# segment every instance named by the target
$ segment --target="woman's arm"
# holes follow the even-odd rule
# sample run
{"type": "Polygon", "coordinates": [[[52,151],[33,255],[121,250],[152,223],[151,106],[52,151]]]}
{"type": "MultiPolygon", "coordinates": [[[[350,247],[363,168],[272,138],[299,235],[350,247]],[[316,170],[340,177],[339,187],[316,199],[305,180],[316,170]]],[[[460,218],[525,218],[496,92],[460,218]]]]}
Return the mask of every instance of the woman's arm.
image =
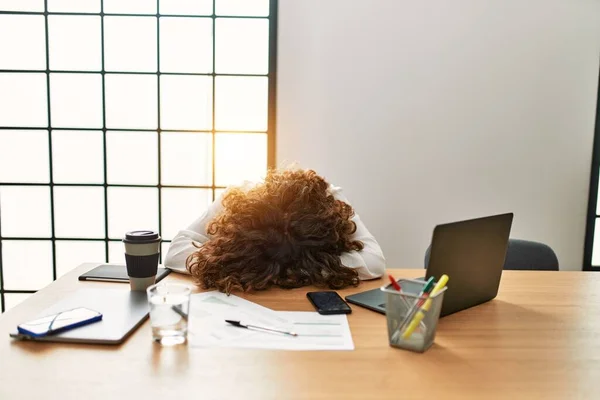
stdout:
{"type": "MultiPolygon", "coordinates": [[[[164,266],[176,272],[187,273],[186,261],[189,256],[198,249],[192,243],[205,243],[210,239],[206,231],[207,224],[222,210],[222,193],[206,211],[206,212],[184,230],[179,231],[172,241],[164,261],[164,266]]],[[[343,265],[352,268],[357,269],[361,280],[374,279],[382,276],[385,271],[385,259],[378,243],[360,219],[359,215],[355,213],[352,219],[356,225],[356,231],[352,236],[352,240],[360,240],[364,246],[363,250],[346,252],[340,256],[343,265]]],[[[335,198],[350,204],[339,188],[331,186],[330,191],[335,198]]]]}
{"type": "MultiPolygon", "coordinates": [[[[385,260],[380,246],[361,220],[355,209],[355,214],[352,220],[356,225],[356,230],[350,239],[361,241],[364,246],[363,250],[343,253],[340,257],[342,264],[350,268],[357,269],[359,275],[359,279],[364,280],[372,279],[381,277],[385,271],[385,260]]],[[[339,187],[330,186],[330,192],[336,199],[351,204],[344,195],[339,187]]]]}
{"type": "Polygon", "coordinates": [[[164,261],[165,267],[177,272],[189,274],[186,267],[186,260],[191,254],[197,250],[193,243],[203,244],[209,240],[209,236],[206,231],[207,224],[222,210],[222,202],[223,194],[221,194],[209,207],[203,214],[184,230],[179,231],[172,241],[164,261]]]}

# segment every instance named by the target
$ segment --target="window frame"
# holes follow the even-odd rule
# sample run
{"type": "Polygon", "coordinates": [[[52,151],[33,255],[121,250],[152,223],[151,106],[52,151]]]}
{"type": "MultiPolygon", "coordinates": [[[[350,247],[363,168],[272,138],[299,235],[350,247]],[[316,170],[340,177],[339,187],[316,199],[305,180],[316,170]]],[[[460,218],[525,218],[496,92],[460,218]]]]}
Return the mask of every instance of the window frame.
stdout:
{"type": "MultiPolygon", "coordinates": [[[[158,0],[156,14],[144,14],[104,13],[104,0],[100,0],[100,13],[72,12],[48,12],[48,0],[44,0],[44,11],[0,11],[0,15],[44,15],[45,37],[45,69],[37,70],[1,69],[0,73],[34,73],[46,75],[47,105],[48,123],[46,127],[28,127],[0,126],[0,130],[32,130],[47,131],[49,155],[49,181],[45,183],[17,182],[0,182],[0,187],[9,186],[33,186],[50,188],[50,209],[51,237],[5,237],[0,233],[0,295],[1,305],[0,312],[4,312],[6,308],[5,294],[33,294],[37,290],[6,290],[4,280],[3,249],[4,240],[50,241],[52,246],[52,280],[57,280],[57,266],[56,245],[57,241],[93,241],[104,242],[105,262],[109,262],[109,243],[121,241],[109,237],[108,189],[115,187],[138,188],[156,188],[158,197],[158,228],[162,235],[162,215],[161,194],[163,188],[186,188],[211,189],[213,201],[218,190],[225,187],[216,185],[215,176],[215,141],[217,133],[238,133],[231,130],[221,131],[215,129],[215,78],[221,76],[258,76],[267,78],[268,91],[267,96],[267,130],[258,132],[243,131],[239,133],[250,134],[255,133],[266,134],[267,150],[267,168],[275,168],[277,77],[277,32],[278,0],[269,0],[269,16],[250,16],[216,15],[216,0],[212,1],[212,15],[183,15],[161,14],[158,0]],[[223,74],[215,72],[216,21],[220,18],[254,18],[267,19],[269,23],[268,41],[269,45],[267,74],[223,74]],[[176,73],[160,71],[160,17],[199,17],[212,19],[212,73],[176,73]],[[91,16],[100,16],[101,58],[101,71],[80,71],[76,70],[60,71],[50,69],[49,35],[48,20],[51,15],[91,16]],[[105,71],[105,18],[116,16],[139,17],[156,17],[157,35],[157,72],[125,71],[105,71]],[[161,109],[160,88],[162,75],[195,75],[212,77],[212,130],[179,130],[161,129],[160,121],[161,109]],[[151,75],[156,77],[158,90],[157,99],[158,116],[157,129],[130,129],[106,128],[106,74],[128,74],[151,75]],[[53,127],[51,121],[50,74],[72,74],[100,74],[102,78],[102,128],[91,128],[53,127]],[[212,185],[161,185],[161,132],[181,132],[208,133],[212,134],[212,185]],[[108,131],[128,131],[157,132],[158,181],[156,185],[134,184],[109,184],[107,178],[107,135],[108,131]],[[103,143],[103,183],[55,183],[53,175],[53,159],[52,136],[53,130],[68,131],[101,131],[103,143]],[[104,238],[84,238],[56,237],[55,229],[54,187],[101,187],[104,191],[104,238]]],[[[0,230],[3,223],[0,216],[0,230]]]]}

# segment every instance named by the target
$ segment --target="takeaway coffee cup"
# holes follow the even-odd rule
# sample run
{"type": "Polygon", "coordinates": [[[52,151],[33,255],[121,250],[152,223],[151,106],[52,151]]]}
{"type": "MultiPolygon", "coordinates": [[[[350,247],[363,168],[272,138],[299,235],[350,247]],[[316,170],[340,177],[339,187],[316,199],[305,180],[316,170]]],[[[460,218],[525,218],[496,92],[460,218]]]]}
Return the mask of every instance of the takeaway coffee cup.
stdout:
{"type": "Polygon", "coordinates": [[[125,248],[125,255],[127,271],[129,277],[131,290],[136,291],[145,291],[147,288],[155,283],[158,267],[161,238],[157,232],[145,230],[127,232],[123,240],[125,248]]]}

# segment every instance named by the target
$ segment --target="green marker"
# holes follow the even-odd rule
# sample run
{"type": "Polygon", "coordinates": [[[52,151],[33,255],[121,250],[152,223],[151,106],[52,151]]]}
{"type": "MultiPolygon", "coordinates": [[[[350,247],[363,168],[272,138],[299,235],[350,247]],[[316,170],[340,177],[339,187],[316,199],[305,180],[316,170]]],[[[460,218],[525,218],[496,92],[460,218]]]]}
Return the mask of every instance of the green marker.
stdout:
{"type": "Polygon", "coordinates": [[[424,294],[429,294],[432,290],[434,286],[434,278],[432,275],[426,282],[420,294],[420,297],[426,295],[424,294]]]}
{"type": "MultiPolygon", "coordinates": [[[[398,330],[399,332],[403,331],[406,324],[413,319],[419,308],[425,301],[425,299],[417,299],[402,322],[398,330]]],[[[421,291],[419,295],[420,298],[429,294],[432,290],[434,286],[434,278],[432,275],[426,282],[421,291]]]]}

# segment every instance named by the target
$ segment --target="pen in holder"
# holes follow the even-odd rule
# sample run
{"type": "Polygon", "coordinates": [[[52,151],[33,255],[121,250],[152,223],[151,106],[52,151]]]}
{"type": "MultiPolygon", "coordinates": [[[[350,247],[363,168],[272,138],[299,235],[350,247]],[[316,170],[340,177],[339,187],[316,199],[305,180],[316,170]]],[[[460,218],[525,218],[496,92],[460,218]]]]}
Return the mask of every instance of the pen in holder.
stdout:
{"type": "MultiPolygon", "coordinates": [[[[428,296],[396,290],[387,286],[381,288],[386,297],[386,313],[389,341],[391,346],[419,352],[424,352],[433,344],[444,295],[446,289],[444,281],[442,287],[434,291],[428,296]]],[[[421,280],[403,280],[412,284],[418,284],[425,287],[426,282],[421,280]]],[[[447,278],[440,278],[440,282],[447,278]]],[[[402,287],[402,280],[398,282],[402,287]]]]}

